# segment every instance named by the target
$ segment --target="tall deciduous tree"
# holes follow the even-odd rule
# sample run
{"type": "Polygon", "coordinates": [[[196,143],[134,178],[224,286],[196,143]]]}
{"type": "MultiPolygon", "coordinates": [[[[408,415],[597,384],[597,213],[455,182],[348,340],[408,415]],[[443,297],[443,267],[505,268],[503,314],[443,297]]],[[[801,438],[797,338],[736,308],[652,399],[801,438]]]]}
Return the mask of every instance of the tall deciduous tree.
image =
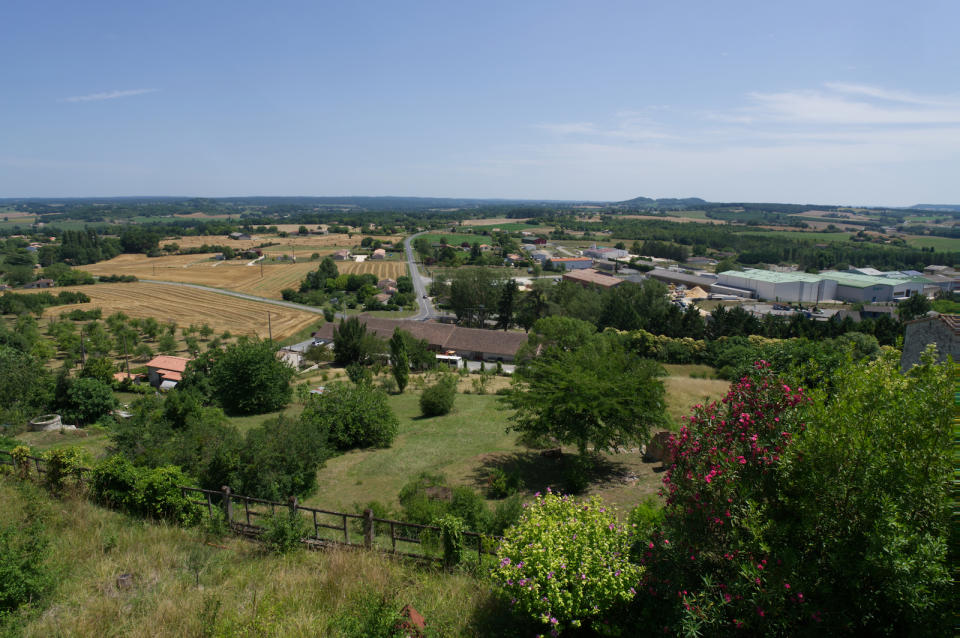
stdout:
{"type": "Polygon", "coordinates": [[[488,268],[465,268],[454,271],[450,286],[450,305],[460,323],[476,327],[483,327],[487,318],[497,312],[500,300],[500,293],[504,279],[494,271],[488,268]]]}
{"type": "Polygon", "coordinates": [[[354,317],[341,320],[339,327],[334,328],[333,335],[333,342],[334,362],[339,365],[346,366],[353,363],[365,364],[369,362],[372,356],[377,353],[382,345],[381,341],[371,334],[367,333],[366,324],[354,317]]]}
{"type": "Polygon", "coordinates": [[[516,280],[511,278],[511,279],[503,283],[500,289],[500,296],[498,306],[498,310],[497,329],[501,328],[506,331],[514,322],[514,317],[518,293],[518,286],[516,280]]]}
{"type": "Polygon", "coordinates": [[[238,342],[229,346],[221,353],[217,353],[211,365],[210,380],[214,397],[218,399],[228,413],[245,414],[260,414],[281,409],[290,401],[292,394],[291,381],[295,371],[276,357],[276,346],[269,342],[256,339],[241,338],[238,342]]]}
{"type": "Polygon", "coordinates": [[[562,443],[576,445],[582,455],[590,444],[597,450],[608,450],[630,443],[640,443],[645,439],[650,429],[666,425],[664,386],[659,377],[665,373],[658,364],[627,351],[615,334],[600,334],[589,339],[574,349],[565,349],[556,345],[546,345],[542,354],[518,367],[511,392],[503,400],[516,411],[512,417],[513,429],[536,437],[551,436],[562,443]]]}

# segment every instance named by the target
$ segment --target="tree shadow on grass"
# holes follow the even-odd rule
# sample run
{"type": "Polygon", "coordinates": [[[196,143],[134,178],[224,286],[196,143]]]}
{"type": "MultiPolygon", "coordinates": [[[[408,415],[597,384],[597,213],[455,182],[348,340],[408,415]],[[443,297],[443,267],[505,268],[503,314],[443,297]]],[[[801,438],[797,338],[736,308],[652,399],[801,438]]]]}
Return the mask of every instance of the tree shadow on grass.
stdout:
{"type": "Polygon", "coordinates": [[[475,607],[471,615],[471,623],[478,636],[494,638],[518,638],[538,635],[544,633],[543,625],[532,621],[528,618],[516,613],[505,597],[495,594],[487,596],[483,602],[475,607]]]}
{"type": "MultiPolygon", "coordinates": [[[[490,454],[483,458],[472,474],[471,479],[476,488],[484,491],[488,488],[491,475],[495,470],[500,470],[509,475],[518,475],[527,491],[545,491],[548,486],[554,490],[567,491],[567,477],[564,469],[577,462],[577,454],[564,454],[559,457],[550,457],[533,451],[490,454]]],[[[586,476],[589,485],[593,486],[626,478],[630,475],[630,468],[625,464],[600,456],[593,456],[592,466],[586,476]]]]}

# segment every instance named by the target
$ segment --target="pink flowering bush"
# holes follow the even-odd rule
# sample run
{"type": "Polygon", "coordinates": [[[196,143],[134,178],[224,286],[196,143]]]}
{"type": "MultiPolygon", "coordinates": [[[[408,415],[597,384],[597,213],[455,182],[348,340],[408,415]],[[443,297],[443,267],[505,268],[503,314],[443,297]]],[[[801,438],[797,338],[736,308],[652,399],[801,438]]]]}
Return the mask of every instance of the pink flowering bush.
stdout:
{"type": "Polygon", "coordinates": [[[603,617],[611,609],[632,599],[643,568],[630,562],[628,556],[632,539],[630,528],[619,523],[614,510],[595,497],[585,501],[547,491],[545,495],[538,494],[534,502],[527,505],[518,523],[507,531],[497,553],[498,564],[492,571],[493,579],[518,611],[541,623],[546,632],[556,635],[568,627],[577,627],[603,617]]]}
{"type": "Polygon", "coordinates": [[[632,558],[646,568],[634,606],[636,630],[653,627],[672,635],[948,635],[951,582],[948,557],[952,367],[934,365],[929,357],[905,375],[899,371],[899,353],[888,349],[873,360],[849,361],[833,371],[829,390],[819,390],[812,396],[777,379],[762,360],[756,364],[754,374],[735,383],[721,403],[694,407],[692,415],[671,444],[675,462],[664,475],[664,522],[649,537],[634,545],[632,558]]]}
{"type": "Polygon", "coordinates": [[[796,437],[806,429],[798,414],[808,401],[801,388],[793,388],[774,377],[765,361],[758,361],[753,374],[732,385],[722,402],[696,406],[670,445],[675,462],[665,473],[662,492],[666,500],[664,525],[643,545],[634,547],[634,557],[648,568],[642,585],[661,621],[665,620],[680,632],[696,626],[769,632],[771,620],[780,623],[791,604],[801,605],[802,593],[793,589],[784,560],[770,552],[770,505],[778,500],[776,474],[796,437]]]}

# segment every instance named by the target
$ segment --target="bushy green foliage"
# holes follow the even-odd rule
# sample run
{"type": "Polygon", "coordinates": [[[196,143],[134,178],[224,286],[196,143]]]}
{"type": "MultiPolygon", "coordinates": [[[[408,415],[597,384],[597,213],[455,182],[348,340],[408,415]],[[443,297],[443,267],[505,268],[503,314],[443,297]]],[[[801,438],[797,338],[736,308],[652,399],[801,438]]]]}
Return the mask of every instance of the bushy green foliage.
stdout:
{"type": "Polygon", "coordinates": [[[327,386],[323,395],[312,395],[300,417],[301,421],[328,432],[330,444],[337,449],[344,450],[360,447],[386,447],[391,444],[399,429],[399,421],[388,404],[386,394],[381,390],[365,385],[353,385],[334,383],[327,386]]]}
{"type": "Polygon", "coordinates": [[[345,370],[350,381],[357,385],[372,385],[373,381],[373,375],[371,370],[365,365],[358,363],[351,363],[346,366],[345,370]]]}
{"type": "Polygon", "coordinates": [[[52,575],[47,568],[44,561],[49,552],[45,528],[42,522],[35,518],[28,521],[0,526],[0,630],[8,616],[22,606],[37,602],[52,586],[52,575]]]}
{"type": "Polygon", "coordinates": [[[276,345],[270,342],[257,339],[242,338],[211,357],[210,379],[213,395],[228,413],[243,414],[261,414],[281,409],[289,403],[292,395],[291,381],[294,374],[294,370],[276,357],[276,345]]]}
{"type": "Polygon", "coordinates": [[[110,386],[95,378],[78,378],[67,381],[65,385],[66,391],[64,396],[58,396],[65,423],[73,422],[83,425],[93,424],[116,408],[117,402],[110,386]]]}
{"type": "Polygon", "coordinates": [[[423,416],[428,417],[438,416],[448,414],[453,408],[456,392],[456,378],[452,375],[444,375],[434,384],[425,388],[420,397],[420,406],[423,416]]]}
{"type": "Polygon", "coordinates": [[[488,495],[492,498],[500,499],[515,494],[523,489],[523,482],[520,473],[515,471],[508,472],[500,468],[493,468],[490,473],[487,480],[488,484],[488,495]]]}
{"type": "Polygon", "coordinates": [[[345,366],[355,363],[364,364],[368,363],[373,355],[382,351],[382,345],[379,339],[372,334],[367,333],[366,325],[354,316],[347,319],[342,319],[338,327],[334,328],[333,341],[334,362],[338,365],[345,366]]]}
{"type": "Polygon", "coordinates": [[[724,403],[698,407],[671,447],[676,460],[664,479],[667,498],[663,524],[634,551],[648,567],[643,589],[651,594],[638,604],[638,628],[652,621],[677,633],[697,631],[717,636],[740,628],[752,634],[793,635],[814,628],[822,634],[895,635],[944,635],[948,622],[950,576],[947,561],[951,376],[949,368],[926,362],[902,376],[896,351],[885,351],[877,360],[844,363],[832,377],[832,388],[815,393],[812,401],[774,376],[762,361],[756,373],[733,386],[724,403]]]}
{"type": "Polygon", "coordinates": [[[67,478],[71,478],[78,483],[80,468],[89,462],[89,455],[76,446],[70,447],[58,448],[47,451],[41,456],[45,462],[44,467],[46,471],[43,476],[44,485],[54,493],[60,493],[66,485],[67,478]]]}
{"type": "Polygon", "coordinates": [[[566,340],[552,338],[539,356],[523,363],[516,369],[511,393],[502,400],[517,411],[511,416],[514,430],[535,437],[550,436],[563,443],[575,444],[583,455],[590,443],[600,451],[644,440],[649,430],[663,426],[666,422],[664,387],[659,377],[665,374],[660,365],[648,359],[643,359],[624,347],[623,340],[616,334],[604,333],[565,347],[566,340]]]}
{"type": "Polygon", "coordinates": [[[270,500],[284,500],[292,496],[303,496],[313,491],[316,485],[316,472],[331,454],[328,445],[328,424],[307,415],[302,415],[298,420],[282,416],[267,421],[247,433],[240,455],[240,484],[237,488],[238,492],[270,500]]]}
{"type": "Polygon", "coordinates": [[[36,358],[14,347],[0,344],[0,421],[11,423],[22,422],[45,410],[52,402],[54,385],[52,376],[47,372],[36,358]]]}
{"type": "Polygon", "coordinates": [[[492,535],[500,535],[511,525],[515,523],[519,515],[521,503],[518,494],[506,499],[491,510],[479,493],[465,486],[448,487],[443,476],[426,473],[422,473],[400,489],[399,498],[402,510],[398,515],[402,520],[420,524],[429,525],[446,516],[454,516],[463,521],[466,529],[480,533],[492,535]]]}
{"type": "Polygon", "coordinates": [[[260,539],[271,552],[278,554],[286,554],[298,548],[301,540],[309,535],[308,526],[304,518],[292,509],[282,510],[262,518],[262,530],[260,539]]]}
{"type": "Polygon", "coordinates": [[[150,518],[168,520],[189,526],[200,520],[200,508],[181,493],[179,486],[195,486],[194,482],[177,466],[166,466],[155,468],[136,467],[121,455],[115,455],[96,465],[91,473],[91,492],[97,500],[107,505],[133,514],[150,518]]]}
{"type": "Polygon", "coordinates": [[[493,581],[513,602],[518,612],[540,622],[545,629],[560,631],[569,627],[579,627],[601,619],[613,608],[632,599],[635,594],[634,588],[643,572],[642,568],[630,562],[627,557],[632,535],[628,528],[618,522],[614,510],[595,497],[585,502],[548,492],[538,496],[525,509],[518,523],[507,531],[497,553],[498,565],[492,572],[493,581]]]}

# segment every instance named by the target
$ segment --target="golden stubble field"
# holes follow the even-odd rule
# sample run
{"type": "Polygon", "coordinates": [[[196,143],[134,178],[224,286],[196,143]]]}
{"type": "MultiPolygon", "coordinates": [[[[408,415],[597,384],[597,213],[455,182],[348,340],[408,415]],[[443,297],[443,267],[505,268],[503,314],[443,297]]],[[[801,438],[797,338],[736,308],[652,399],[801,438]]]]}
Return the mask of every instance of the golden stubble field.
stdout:
{"type": "MultiPolygon", "coordinates": [[[[278,245],[265,248],[264,251],[282,251],[294,247],[305,250],[316,250],[320,252],[324,249],[351,248],[359,244],[362,238],[358,233],[351,236],[345,234],[311,235],[302,236],[292,235],[282,238],[272,235],[263,235],[252,232],[250,240],[234,240],[226,235],[186,236],[165,238],[160,241],[161,246],[171,243],[176,243],[182,248],[195,248],[204,245],[222,245],[229,246],[237,250],[243,250],[256,247],[265,243],[275,243],[278,245]]],[[[370,236],[381,241],[388,241],[395,240],[399,243],[403,239],[398,236],[370,236]]]]}
{"type": "Polygon", "coordinates": [[[257,335],[265,338],[268,334],[268,311],[274,339],[281,339],[295,333],[320,319],[317,314],[221,294],[177,286],[139,282],[55,288],[52,293],[68,290],[82,292],[92,298],[89,303],[49,307],[45,313],[57,315],[79,309],[101,308],[105,317],[119,310],[131,317],[142,318],[152,317],[161,322],[172,322],[180,326],[207,323],[219,333],[228,330],[235,335],[257,335]]]}
{"type": "MultiPolygon", "coordinates": [[[[283,288],[296,288],[307,273],[317,268],[320,263],[313,261],[303,261],[296,263],[269,263],[262,266],[258,263],[252,265],[246,260],[214,261],[209,254],[171,256],[148,258],[141,254],[122,254],[110,260],[78,267],[95,275],[132,275],[140,279],[149,279],[197,284],[241,292],[280,300],[283,288]]],[[[407,273],[406,262],[397,261],[368,260],[364,262],[336,262],[340,274],[355,274],[372,273],[380,279],[389,278],[394,279],[407,273]]]]}

